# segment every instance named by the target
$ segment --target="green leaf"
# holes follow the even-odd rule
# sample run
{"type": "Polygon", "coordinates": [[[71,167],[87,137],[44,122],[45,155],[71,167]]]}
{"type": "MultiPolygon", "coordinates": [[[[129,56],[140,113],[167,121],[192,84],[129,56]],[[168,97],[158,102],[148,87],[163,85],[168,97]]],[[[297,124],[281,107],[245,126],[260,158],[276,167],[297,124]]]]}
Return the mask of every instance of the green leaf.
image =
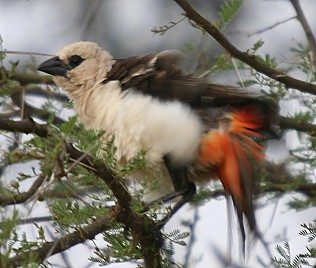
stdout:
{"type": "Polygon", "coordinates": [[[244,1],[242,0],[226,0],[223,5],[220,6],[219,18],[220,19],[216,21],[215,24],[220,30],[224,30],[233,19],[236,15],[240,9],[244,1]]]}

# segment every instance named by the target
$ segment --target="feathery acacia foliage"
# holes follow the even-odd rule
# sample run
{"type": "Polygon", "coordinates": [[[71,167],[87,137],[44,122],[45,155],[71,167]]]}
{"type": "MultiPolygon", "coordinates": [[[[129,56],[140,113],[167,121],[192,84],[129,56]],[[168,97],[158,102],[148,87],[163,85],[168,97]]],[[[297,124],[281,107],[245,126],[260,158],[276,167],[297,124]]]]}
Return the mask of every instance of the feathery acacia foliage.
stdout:
{"type": "MultiPolygon", "coordinates": [[[[145,166],[144,152],[140,152],[122,168],[117,169],[113,140],[105,146],[102,160],[97,156],[101,147],[100,138],[104,133],[85,130],[75,116],[66,119],[62,114],[63,109],[71,109],[66,97],[55,88],[50,77],[40,76],[32,69],[25,73],[17,72],[18,63],[12,62],[9,68],[0,67],[0,134],[4,141],[1,145],[0,184],[0,267],[37,267],[41,263],[49,267],[49,256],[64,252],[73,246],[83,243],[88,240],[92,240],[93,254],[89,259],[102,265],[124,261],[144,259],[147,266],[152,268],[189,266],[183,263],[174,263],[173,256],[176,244],[183,247],[188,244],[189,233],[177,229],[166,233],[163,228],[165,224],[173,214],[172,206],[158,203],[149,208],[140,201],[141,191],[131,194],[126,188],[134,188],[124,184],[123,177],[145,166]],[[40,107],[35,107],[24,96],[43,98],[47,101],[40,107]],[[36,234],[35,238],[20,230],[26,224],[32,224],[36,234]],[[48,207],[47,214],[38,216],[33,213],[41,203],[48,207]],[[6,171],[13,167],[21,167],[21,171],[15,176],[6,171]],[[29,208],[29,214],[24,213],[24,207],[29,208]],[[102,241],[95,239],[98,234],[102,241]]],[[[315,156],[316,136],[315,116],[316,74],[311,47],[298,42],[291,50],[295,63],[281,70],[277,59],[269,55],[258,55],[265,40],[259,40],[245,53],[231,48],[230,44],[221,34],[232,22],[244,2],[240,0],[228,0],[221,6],[218,20],[213,24],[216,30],[183,0],[175,0],[183,9],[186,15],[178,21],[154,28],[154,32],[162,34],[188,19],[193,26],[214,37],[228,51],[216,57],[216,61],[206,69],[204,75],[212,75],[237,70],[242,71],[249,76],[238,85],[247,87],[256,85],[263,93],[277,101],[283,100],[298,99],[306,109],[279,119],[282,134],[289,130],[296,130],[302,145],[291,152],[289,163],[300,163],[302,174],[289,176],[287,172],[280,171],[282,166],[267,167],[267,173],[257,181],[257,191],[259,196],[268,195],[278,199],[280,194],[296,192],[303,193],[302,197],[289,204],[294,209],[308,208],[316,205],[316,187],[313,172],[316,166],[315,156]],[[292,70],[299,71],[306,76],[305,82],[292,79],[289,74],[292,70]]],[[[292,258],[289,243],[285,241],[284,246],[277,246],[277,251],[281,257],[274,257],[271,261],[280,267],[301,267],[314,264],[315,258],[315,248],[307,246],[307,251],[292,258]]],[[[210,187],[201,189],[194,198],[193,205],[198,205],[210,199],[225,195],[218,183],[212,183],[210,187]]],[[[315,239],[315,222],[303,224],[300,235],[306,236],[309,243],[315,239]]],[[[5,53],[0,53],[0,63],[5,57],[5,53]]]]}
{"type": "MultiPolygon", "coordinates": [[[[287,242],[285,242],[283,247],[279,245],[277,245],[276,249],[280,257],[273,257],[273,261],[278,267],[289,268],[314,267],[316,258],[316,247],[314,246],[310,247],[306,247],[306,253],[297,254],[293,259],[291,255],[290,244],[287,242]]],[[[316,220],[314,218],[313,223],[305,224],[306,223],[300,225],[304,229],[298,233],[302,236],[308,236],[308,242],[313,241],[316,237],[316,220]]]]}

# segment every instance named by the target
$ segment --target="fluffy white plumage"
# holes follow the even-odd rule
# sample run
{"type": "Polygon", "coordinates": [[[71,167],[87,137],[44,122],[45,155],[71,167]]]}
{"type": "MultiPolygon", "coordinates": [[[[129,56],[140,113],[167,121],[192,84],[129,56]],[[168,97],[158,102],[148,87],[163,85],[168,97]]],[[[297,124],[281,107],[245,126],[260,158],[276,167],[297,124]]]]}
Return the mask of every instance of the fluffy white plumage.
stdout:
{"type": "MultiPolygon", "coordinates": [[[[148,95],[141,94],[131,89],[122,92],[119,81],[103,82],[114,61],[108,52],[104,51],[94,43],[80,42],[65,47],[57,54],[60,59],[66,63],[71,55],[80,55],[85,59],[81,65],[67,72],[67,78],[60,76],[53,77],[57,84],[63,87],[73,102],[79,118],[87,129],[105,130],[104,143],[114,135],[114,143],[117,148],[116,156],[120,164],[124,164],[142,150],[146,152],[145,158],[150,170],[154,171],[155,175],[168,181],[162,181],[163,186],[150,198],[156,198],[172,190],[172,183],[168,172],[163,163],[163,157],[167,155],[174,164],[184,165],[194,160],[197,155],[199,144],[203,130],[202,122],[193,110],[178,101],[161,101],[148,95]]],[[[147,170],[141,177],[153,176],[147,170]]],[[[156,63],[154,58],[152,64],[156,63]]]]}

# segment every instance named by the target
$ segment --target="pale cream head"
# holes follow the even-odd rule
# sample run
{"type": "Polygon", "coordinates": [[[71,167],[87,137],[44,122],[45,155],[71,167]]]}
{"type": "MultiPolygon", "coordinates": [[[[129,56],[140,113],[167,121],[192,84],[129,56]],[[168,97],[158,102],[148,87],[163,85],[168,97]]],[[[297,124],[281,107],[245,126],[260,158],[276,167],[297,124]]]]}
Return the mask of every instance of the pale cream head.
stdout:
{"type": "Polygon", "coordinates": [[[69,61],[72,56],[80,56],[83,60],[79,65],[67,71],[66,77],[58,76],[54,77],[56,84],[60,86],[70,94],[70,96],[77,91],[84,90],[88,90],[100,83],[105,79],[108,72],[110,71],[114,61],[110,54],[95,43],[91,42],[79,42],[70,44],[61,49],[57,54],[57,55],[65,64],[69,65],[71,63],[69,61]]]}

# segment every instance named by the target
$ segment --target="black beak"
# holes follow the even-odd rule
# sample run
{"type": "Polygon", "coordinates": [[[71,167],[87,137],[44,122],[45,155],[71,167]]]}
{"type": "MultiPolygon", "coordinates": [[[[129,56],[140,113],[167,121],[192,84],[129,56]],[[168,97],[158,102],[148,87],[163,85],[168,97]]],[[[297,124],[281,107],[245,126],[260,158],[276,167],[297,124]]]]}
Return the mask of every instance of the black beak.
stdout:
{"type": "Polygon", "coordinates": [[[54,76],[62,76],[66,77],[67,73],[67,71],[71,69],[70,66],[69,66],[62,61],[59,57],[54,57],[46,61],[39,65],[38,70],[54,76]]]}

